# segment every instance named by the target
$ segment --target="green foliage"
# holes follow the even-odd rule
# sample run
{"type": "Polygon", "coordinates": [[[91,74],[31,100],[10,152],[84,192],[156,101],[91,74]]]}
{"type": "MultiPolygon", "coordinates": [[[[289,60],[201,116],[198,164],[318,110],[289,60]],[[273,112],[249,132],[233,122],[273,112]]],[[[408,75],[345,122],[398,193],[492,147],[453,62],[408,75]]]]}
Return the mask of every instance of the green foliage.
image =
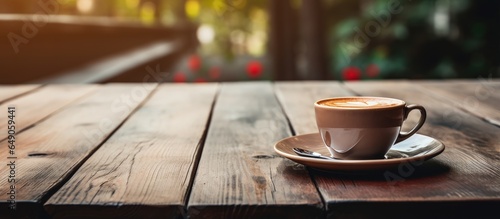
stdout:
{"type": "MultiPolygon", "coordinates": [[[[499,2],[485,1],[459,0],[455,1],[443,0],[400,1],[402,9],[401,13],[391,14],[389,25],[384,27],[377,17],[377,12],[387,11],[389,0],[376,0],[368,3],[364,1],[341,1],[341,4],[335,4],[327,9],[328,13],[338,13],[352,3],[363,7],[351,7],[360,9],[346,13],[340,19],[330,20],[329,43],[331,62],[331,69],[335,78],[343,79],[342,70],[350,66],[356,66],[363,71],[370,63],[379,66],[380,74],[375,78],[468,78],[496,72],[499,65],[499,31],[497,27],[499,2]],[[380,26],[379,30],[369,26],[370,22],[377,22],[380,26]],[[361,37],[355,28],[363,32],[366,38],[361,37]],[[377,32],[372,37],[369,31],[377,32]],[[365,41],[369,41],[364,45],[360,45],[365,41]],[[441,27],[442,23],[446,26],[441,27]]],[[[363,78],[368,78],[364,73],[363,78]]]]}

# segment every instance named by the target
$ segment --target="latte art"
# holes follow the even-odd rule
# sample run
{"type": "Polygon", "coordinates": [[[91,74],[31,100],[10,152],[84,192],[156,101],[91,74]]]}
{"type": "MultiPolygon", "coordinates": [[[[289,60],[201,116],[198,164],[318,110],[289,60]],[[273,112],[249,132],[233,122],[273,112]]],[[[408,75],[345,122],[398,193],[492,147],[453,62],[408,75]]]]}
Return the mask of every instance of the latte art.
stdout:
{"type": "Polygon", "coordinates": [[[378,98],[380,99],[362,98],[342,98],[338,99],[330,100],[323,101],[319,103],[321,105],[334,107],[347,108],[378,108],[389,107],[398,105],[402,105],[400,104],[404,103],[394,99],[384,99],[378,98]]]}
{"type": "Polygon", "coordinates": [[[334,102],[333,104],[338,106],[353,107],[366,107],[380,105],[382,104],[380,102],[372,101],[368,101],[364,102],[360,101],[355,101],[351,102],[342,102],[336,103],[334,102]]]}

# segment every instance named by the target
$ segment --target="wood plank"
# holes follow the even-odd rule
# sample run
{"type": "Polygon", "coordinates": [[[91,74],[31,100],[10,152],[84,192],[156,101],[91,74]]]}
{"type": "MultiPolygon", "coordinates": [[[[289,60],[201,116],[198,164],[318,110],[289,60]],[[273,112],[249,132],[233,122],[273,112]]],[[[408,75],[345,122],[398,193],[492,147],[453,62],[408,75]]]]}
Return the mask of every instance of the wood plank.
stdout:
{"type": "MultiPolygon", "coordinates": [[[[325,81],[319,82],[316,81],[312,82],[275,82],[275,91],[280,102],[287,116],[296,135],[311,133],[317,133],[318,131],[315,119],[314,102],[318,100],[331,97],[350,96],[354,96],[354,94],[344,88],[343,85],[338,82],[325,81]]],[[[311,175],[315,181],[324,176],[311,169],[311,175]]],[[[334,178],[329,179],[334,182],[341,182],[341,180],[334,178]]],[[[329,188],[333,190],[338,188],[329,188]]]]}
{"type": "MultiPolygon", "coordinates": [[[[97,85],[55,85],[43,87],[29,94],[6,102],[0,105],[0,109],[6,109],[10,106],[16,106],[16,116],[15,120],[16,124],[16,132],[18,133],[33,125],[71,103],[97,89],[97,85]]],[[[0,141],[5,139],[7,136],[7,117],[3,116],[0,119],[0,141]]]]}
{"type": "Polygon", "coordinates": [[[200,144],[205,131],[217,89],[217,84],[208,84],[204,85],[162,85],[144,105],[126,121],[120,129],[88,159],[69,181],[51,197],[44,206],[53,218],[179,218],[185,215],[184,208],[187,198],[188,192],[199,151],[200,144]]]}
{"type": "Polygon", "coordinates": [[[18,96],[24,94],[33,90],[40,87],[42,85],[4,85],[0,86],[0,103],[2,103],[5,101],[18,96]]]}
{"type": "MultiPolygon", "coordinates": [[[[157,84],[113,84],[104,86],[92,94],[59,111],[48,119],[38,123],[35,127],[28,129],[16,136],[16,147],[14,156],[16,156],[15,182],[17,210],[2,210],[0,214],[0,218],[40,218],[45,216],[41,204],[58,188],[64,183],[81,164],[124,120],[149,94],[155,88],[157,84]]],[[[7,193],[3,192],[0,195],[0,208],[7,209],[9,197],[7,193]]],[[[7,176],[10,171],[8,165],[0,165],[0,176],[7,176]]],[[[5,191],[12,185],[5,180],[0,180],[0,190],[5,191]]],[[[0,156],[3,160],[9,156],[7,150],[0,150],[0,156]]],[[[1,141],[0,145],[7,145],[7,141],[1,141]]]]}
{"type": "Polygon", "coordinates": [[[426,90],[433,94],[439,95],[455,106],[479,117],[497,126],[500,126],[500,110],[500,93],[498,92],[500,89],[500,82],[489,79],[477,79],[479,80],[455,81],[452,83],[444,83],[437,81],[430,81],[415,83],[422,86],[423,86],[426,90]]]}
{"type": "MultiPolygon", "coordinates": [[[[325,175],[317,174],[316,180],[319,190],[328,204],[328,212],[329,216],[341,218],[346,217],[372,217],[378,215],[386,217],[390,214],[397,218],[403,215],[413,218],[441,217],[488,217],[495,214],[500,203],[500,134],[500,129],[454,107],[438,96],[430,94],[409,83],[394,81],[382,82],[359,82],[347,83],[346,86],[361,95],[385,96],[399,98],[411,103],[419,103],[425,106],[427,110],[427,121],[419,133],[431,136],[443,142],[447,147],[443,154],[423,164],[412,163],[402,165],[396,170],[388,170],[368,176],[362,175],[325,175]]],[[[414,122],[416,118],[408,118],[414,122]]]]}
{"type": "Polygon", "coordinates": [[[188,218],[316,218],[321,216],[323,205],[315,187],[309,176],[308,172],[301,166],[282,158],[275,154],[273,146],[276,141],[291,135],[289,126],[281,108],[275,97],[271,84],[264,82],[257,83],[249,82],[245,83],[229,83],[223,84],[214,109],[211,122],[194,182],[188,205],[188,218]]]}
{"type": "MultiPolygon", "coordinates": [[[[310,171],[324,199],[328,204],[328,217],[334,218],[373,217],[398,218],[402,216],[411,218],[442,217],[455,217],[474,216],[471,214],[488,215],[480,210],[492,213],[494,204],[498,205],[500,195],[499,180],[499,156],[497,150],[499,137],[497,128],[459,110],[455,110],[448,105],[406,82],[394,81],[390,82],[371,82],[347,83],[347,87],[363,95],[398,97],[411,102],[422,103],[428,110],[428,120],[421,132],[443,141],[448,147],[443,154],[419,166],[404,166],[399,170],[387,170],[401,177],[399,181],[387,181],[385,175],[387,171],[357,174],[310,171]],[[464,122],[459,128],[447,127],[455,122],[448,118],[463,118],[464,122]],[[449,112],[450,117],[442,117],[440,113],[449,112]]],[[[325,97],[350,95],[340,86],[331,82],[301,83],[290,83],[278,82],[276,86],[278,96],[297,134],[317,132],[314,116],[314,109],[311,105],[315,100],[325,97]]],[[[417,117],[411,115],[408,122],[416,122],[417,117]]]]}

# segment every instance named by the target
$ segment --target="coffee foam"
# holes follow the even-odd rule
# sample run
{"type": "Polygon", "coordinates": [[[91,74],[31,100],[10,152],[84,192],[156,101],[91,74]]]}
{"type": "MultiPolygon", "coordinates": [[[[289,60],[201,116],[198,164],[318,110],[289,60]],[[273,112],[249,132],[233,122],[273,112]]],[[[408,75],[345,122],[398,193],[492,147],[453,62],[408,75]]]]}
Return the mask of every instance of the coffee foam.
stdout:
{"type": "Polygon", "coordinates": [[[390,99],[386,99],[380,98],[382,99],[368,98],[343,98],[339,99],[335,99],[322,101],[319,103],[320,105],[336,107],[345,108],[380,108],[394,106],[402,104],[400,103],[402,102],[396,100],[390,99]]]}

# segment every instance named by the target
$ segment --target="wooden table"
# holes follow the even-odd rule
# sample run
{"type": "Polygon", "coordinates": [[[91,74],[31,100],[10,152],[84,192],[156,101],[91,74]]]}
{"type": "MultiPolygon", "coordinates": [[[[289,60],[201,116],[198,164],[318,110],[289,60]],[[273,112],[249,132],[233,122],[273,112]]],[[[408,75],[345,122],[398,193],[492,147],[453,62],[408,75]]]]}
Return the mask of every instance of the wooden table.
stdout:
{"type": "MultiPolygon", "coordinates": [[[[94,85],[32,85],[0,86],[0,137],[1,141],[0,162],[0,218],[304,218],[356,218],[373,217],[396,218],[479,218],[498,216],[497,210],[500,204],[500,82],[496,78],[461,81],[375,81],[344,83],[334,82],[250,82],[213,84],[116,84],[94,85]],[[273,150],[273,144],[284,137],[316,132],[312,103],[319,98],[347,95],[372,95],[393,97],[424,105],[428,112],[427,122],[419,132],[435,138],[446,144],[446,151],[421,165],[408,165],[390,171],[396,176],[394,180],[389,180],[380,172],[359,174],[339,173],[327,173],[311,169],[279,156],[273,150]],[[15,106],[15,148],[11,156],[8,149],[8,106],[15,106]],[[15,201],[16,210],[9,210],[9,206],[15,201]],[[14,192],[15,198],[8,194],[14,192]]],[[[408,127],[417,120],[418,114],[409,116],[408,127]]]]}

